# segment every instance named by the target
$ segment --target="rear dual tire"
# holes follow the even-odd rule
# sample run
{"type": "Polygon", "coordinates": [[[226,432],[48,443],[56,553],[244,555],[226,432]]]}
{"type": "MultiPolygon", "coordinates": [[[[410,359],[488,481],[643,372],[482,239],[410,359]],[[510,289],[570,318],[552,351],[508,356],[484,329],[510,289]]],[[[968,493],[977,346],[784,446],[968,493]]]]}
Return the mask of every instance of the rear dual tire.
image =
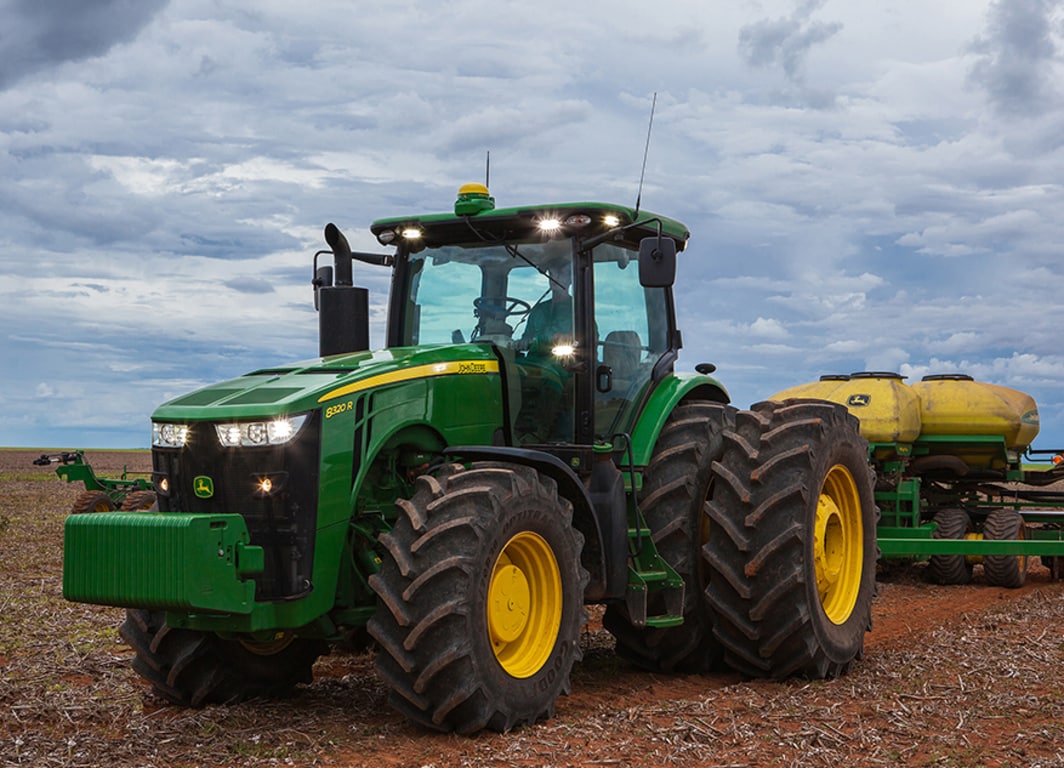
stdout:
{"type": "MultiPolygon", "coordinates": [[[[983,555],[982,560],[984,577],[989,585],[1017,589],[1025,584],[1028,567],[1028,557],[1023,555],[983,555]]],[[[944,585],[965,585],[973,579],[973,562],[964,555],[932,555],[928,562],[928,575],[931,581],[944,585]]],[[[1021,515],[1013,509],[999,508],[991,511],[983,524],[983,539],[987,541],[1021,540],[1025,538],[1025,528],[1021,515]]],[[[973,524],[967,512],[960,508],[947,508],[939,511],[934,518],[937,528],[933,537],[942,540],[962,540],[973,531],[973,524]]]]}
{"type": "Polygon", "coordinates": [[[712,611],[713,631],[727,665],[751,677],[832,677],[845,673],[863,651],[864,633],[871,628],[871,604],[875,589],[877,509],[873,497],[873,474],[868,462],[867,442],[859,435],[858,421],[841,406],[823,401],[791,400],[780,402],[763,402],[737,414],[734,429],[724,431],[724,456],[713,465],[714,483],[712,502],[708,505],[709,537],[704,549],[709,575],[706,593],[712,611]]]}

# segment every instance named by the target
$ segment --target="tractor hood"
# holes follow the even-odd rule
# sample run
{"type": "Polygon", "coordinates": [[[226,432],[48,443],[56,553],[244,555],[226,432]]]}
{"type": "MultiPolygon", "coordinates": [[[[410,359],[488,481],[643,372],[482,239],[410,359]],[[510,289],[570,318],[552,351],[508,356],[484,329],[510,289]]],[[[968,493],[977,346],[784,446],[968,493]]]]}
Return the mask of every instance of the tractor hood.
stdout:
{"type": "Polygon", "coordinates": [[[487,344],[465,344],[453,346],[402,347],[315,359],[285,366],[259,370],[193,392],[159,406],[151,417],[156,422],[258,419],[300,413],[328,406],[331,401],[370,389],[412,380],[439,376],[499,373],[499,363],[492,346],[487,344]]]}

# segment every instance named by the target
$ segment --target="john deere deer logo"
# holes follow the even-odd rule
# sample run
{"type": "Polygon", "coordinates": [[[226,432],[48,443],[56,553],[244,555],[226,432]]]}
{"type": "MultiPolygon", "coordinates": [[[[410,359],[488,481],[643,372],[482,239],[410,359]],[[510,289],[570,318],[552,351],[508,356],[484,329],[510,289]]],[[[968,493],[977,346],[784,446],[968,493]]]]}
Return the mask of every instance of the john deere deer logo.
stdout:
{"type": "Polygon", "coordinates": [[[847,405],[851,407],[864,407],[869,405],[871,400],[871,394],[852,394],[847,401],[847,405]]]}
{"type": "Polygon", "coordinates": [[[194,493],[196,497],[205,499],[210,498],[214,495],[214,491],[213,480],[208,476],[196,476],[194,479],[194,493]]]}

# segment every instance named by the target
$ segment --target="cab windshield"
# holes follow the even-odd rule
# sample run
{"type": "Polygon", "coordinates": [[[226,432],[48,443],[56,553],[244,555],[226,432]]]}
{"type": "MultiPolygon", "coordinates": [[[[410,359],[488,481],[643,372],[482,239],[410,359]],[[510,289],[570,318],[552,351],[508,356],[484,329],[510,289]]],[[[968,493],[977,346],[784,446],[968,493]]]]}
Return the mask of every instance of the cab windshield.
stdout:
{"type": "Polygon", "coordinates": [[[470,341],[489,341],[502,346],[520,346],[526,349],[533,343],[540,316],[548,310],[558,325],[565,328],[571,344],[572,314],[571,287],[572,241],[565,239],[522,244],[452,245],[429,249],[409,256],[408,311],[404,313],[403,343],[411,345],[460,343],[470,341]]]}

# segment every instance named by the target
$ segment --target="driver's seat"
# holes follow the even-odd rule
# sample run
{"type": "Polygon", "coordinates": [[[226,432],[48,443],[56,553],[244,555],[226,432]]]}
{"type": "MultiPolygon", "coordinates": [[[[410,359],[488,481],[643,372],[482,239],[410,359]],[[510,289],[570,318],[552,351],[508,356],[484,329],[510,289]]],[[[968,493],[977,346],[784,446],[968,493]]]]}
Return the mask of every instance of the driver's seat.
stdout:
{"type": "Polygon", "coordinates": [[[604,340],[602,353],[603,363],[611,369],[613,380],[613,391],[625,392],[637,377],[641,359],[641,341],[637,332],[629,330],[614,330],[609,333],[604,340]]]}
{"type": "Polygon", "coordinates": [[[505,297],[501,300],[490,297],[481,297],[474,302],[474,314],[477,319],[477,324],[474,331],[473,340],[478,341],[488,341],[496,344],[509,346],[513,339],[513,327],[505,321],[508,316],[505,297]]]}
{"type": "Polygon", "coordinates": [[[476,340],[481,341],[489,341],[499,344],[508,345],[512,342],[513,332],[513,328],[503,320],[495,317],[483,316],[479,320],[476,329],[477,331],[476,340]]]}

